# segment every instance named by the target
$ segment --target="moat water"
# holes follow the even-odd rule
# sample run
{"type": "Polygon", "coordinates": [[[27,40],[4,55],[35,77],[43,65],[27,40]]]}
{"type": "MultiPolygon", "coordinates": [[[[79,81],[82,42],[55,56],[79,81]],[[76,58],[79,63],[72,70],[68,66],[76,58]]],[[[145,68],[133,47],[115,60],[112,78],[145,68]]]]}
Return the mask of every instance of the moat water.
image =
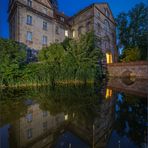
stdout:
{"type": "Polygon", "coordinates": [[[142,148],[147,148],[147,129],[148,125],[147,116],[147,111],[148,81],[144,80],[113,79],[106,82],[102,82],[95,86],[91,85],[84,86],[80,85],[75,86],[71,85],[67,86],[57,86],[53,89],[47,87],[16,89],[6,89],[0,90],[0,148],[142,148]]]}

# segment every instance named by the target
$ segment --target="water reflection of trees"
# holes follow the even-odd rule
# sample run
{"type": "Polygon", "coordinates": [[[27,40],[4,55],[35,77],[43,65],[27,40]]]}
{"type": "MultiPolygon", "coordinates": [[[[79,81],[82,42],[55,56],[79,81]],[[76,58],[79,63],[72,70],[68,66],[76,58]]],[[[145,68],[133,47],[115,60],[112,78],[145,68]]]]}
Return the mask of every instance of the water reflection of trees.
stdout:
{"type": "Polygon", "coordinates": [[[126,95],[122,95],[122,101],[120,100],[118,100],[116,106],[117,104],[118,108],[116,111],[116,115],[117,119],[115,123],[115,128],[119,135],[121,136],[125,136],[125,135],[130,139],[137,145],[138,145],[140,148],[141,144],[146,143],[146,133],[147,129],[146,125],[147,115],[147,110],[146,105],[147,103],[145,98],[140,98],[136,96],[126,95]]]}
{"type": "Polygon", "coordinates": [[[89,86],[79,86],[75,87],[75,86],[68,87],[64,86],[66,87],[57,87],[56,89],[52,90],[47,87],[41,88],[33,92],[32,97],[34,99],[40,104],[40,108],[43,110],[49,110],[52,115],[56,115],[58,113],[64,112],[64,114],[68,114],[68,115],[71,119],[75,118],[75,121],[77,118],[86,120],[86,123],[91,122],[93,122],[93,120],[97,114],[96,110],[95,109],[96,107],[99,111],[99,100],[101,100],[101,95],[95,94],[93,88],[92,88],[89,86]]]}
{"type": "MultiPolygon", "coordinates": [[[[79,85],[75,86],[58,86],[54,89],[47,87],[43,87],[23,89],[14,89],[2,91],[1,96],[0,107],[2,106],[1,114],[3,117],[3,124],[10,123],[14,126],[21,117],[25,117],[29,108],[27,102],[33,102],[32,106],[35,105],[39,105],[40,111],[48,111],[52,117],[62,113],[64,119],[64,114],[65,116],[64,126],[69,130],[73,132],[84,140],[86,140],[91,146],[94,137],[94,144],[99,144],[101,138],[106,139],[101,141],[105,144],[108,136],[106,136],[110,134],[109,130],[112,125],[112,97],[112,93],[106,96],[106,90],[105,86],[101,86],[96,89],[91,85],[79,85]],[[101,129],[104,128],[104,130],[101,129]],[[102,137],[107,137],[103,138],[102,137]]],[[[14,128],[13,137],[15,137],[14,134],[16,132],[14,128]]],[[[60,133],[57,131],[57,135],[60,133]]]]}
{"type": "Polygon", "coordinates": [[[27,111],[27,107],[24,102],[25,102],[27,96],[26,92],[22,90],[12,89],[2,89],[4,90],[0,90],[0,126],[5,125],[3,124],[11,123],[16,120],[20,118],[22,116],[24,116],[27,111]]]}
{"type": "Polygon", "coordinates": [[[79,119],[83,119],[87,122],[85,123],[92,122],[93,122],[94,117],[98,115],[95,109],[99,110],[99,102],[101,99],[101,93],[95,94],[94,91],[93,87],[88,86],[84,86],[86,87],[79,85],[81,86],[60,86],[53,90],[48,87],[31,88],[25,89],[9,89],[1,90],[0,101],[0,105],[1,123],[10,123],[14,120],[17,120],[27,112],[27,105],[25,104],[25,100],[30,99],[39,104],[41,109],[49,111],[52,115],[55,115],[62,112],[65,114],[68,114],[69,120],[71,117],[71,119],[75,118],[75,121],[78,117],[79,119]]]}

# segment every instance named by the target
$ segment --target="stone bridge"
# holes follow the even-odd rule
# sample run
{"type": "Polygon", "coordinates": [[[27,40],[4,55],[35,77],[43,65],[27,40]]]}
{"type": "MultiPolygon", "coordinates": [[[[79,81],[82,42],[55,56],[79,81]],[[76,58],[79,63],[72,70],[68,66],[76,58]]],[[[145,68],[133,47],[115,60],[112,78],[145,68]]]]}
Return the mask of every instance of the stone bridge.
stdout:
{"type": "Polygon", "coordinates": [[[123,92],[129,94],[135,95],[137,96],[146,97],[144,98],[148,97],[148,78],[147,80],[145,79],[141,79],[125,78],[112,78],[110,79],[109,79],[107,87],[112,90],[119,92],[123,92]]]}
{"type": "Polygon", "coordinates": [[[138,61],[138,62],[122,63],[116,63],[108,64],[107,66],[108,72],[110,77],[135,77],[137,78],[148,79],[148,61],[138,61]]]}

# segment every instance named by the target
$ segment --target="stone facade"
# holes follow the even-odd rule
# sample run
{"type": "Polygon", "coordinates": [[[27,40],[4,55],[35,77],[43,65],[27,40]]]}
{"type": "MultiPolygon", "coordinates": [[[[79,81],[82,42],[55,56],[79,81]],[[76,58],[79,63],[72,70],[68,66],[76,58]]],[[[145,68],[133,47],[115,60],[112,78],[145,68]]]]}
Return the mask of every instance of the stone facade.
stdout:
{"type": "Polygon", "coordinates": [[[80,35],[90,31],[94,31],[95,33],[101,40],[98,44],[99,46],[105,54],[108,53],[111,57],[110,62],[116,61],[117,57],[116,42],[116,25],[111,11],[107,3],[96,3],[89,6],[79,12],[75,15],[71,17],[66,16],[65,14],[58,11],[52,4],[49,0],[10,0],[9,5],[9,14],[10,34],[10,38],[11,38],[17,41],[26,44],[30,48],[39,50],[43,47],[55,42],[61,42],[66,38],[64,37],[76,38],[76,39],[80,37],[80,35]]]}

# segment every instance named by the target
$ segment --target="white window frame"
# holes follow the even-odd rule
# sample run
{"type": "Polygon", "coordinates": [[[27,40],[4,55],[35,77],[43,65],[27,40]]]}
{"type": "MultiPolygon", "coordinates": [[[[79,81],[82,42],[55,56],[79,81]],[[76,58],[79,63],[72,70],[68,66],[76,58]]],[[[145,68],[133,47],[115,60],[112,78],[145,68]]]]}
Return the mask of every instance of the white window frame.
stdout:
{"type": "Polygon", "coordinates": [[[43,21],[43,30],[46,30],[47,32],[48,27],[48,23],[45,21],[43,21]]]}
{"type": "Polygon", "coordinates": [[[32,41],[32,35],[33,37],[32,32],[28,31],[27,31],[26,41],[27,40],[28,41],[32,41]]]}
{"type": "Polygon", "coordinates": [[[32,7],[32,0],[27,0],[27,5],[30,7],[32,7]]]}
{"type": "Polygon", "coordinates": [[[32,25],[32,16],[31,15],[27,15],[27,20],[26,21],[27,25],[32,25]]]}
{"type": "Polygon", "coordinates": [[[43,34],[42,41],[42,45],[47,45],[48,39],[48,37],[44,35],[43,34]]]}

